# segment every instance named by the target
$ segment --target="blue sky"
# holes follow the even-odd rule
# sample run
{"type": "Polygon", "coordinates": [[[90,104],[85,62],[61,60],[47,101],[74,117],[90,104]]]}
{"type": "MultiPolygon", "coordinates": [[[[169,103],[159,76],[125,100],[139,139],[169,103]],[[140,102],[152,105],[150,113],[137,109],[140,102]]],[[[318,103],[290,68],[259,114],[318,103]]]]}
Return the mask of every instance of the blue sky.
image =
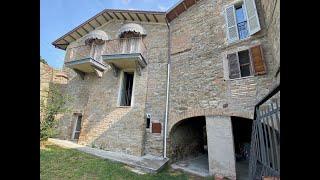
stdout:
{"type": "Polygon", "coordinates": [[[66,33],[103,10],[107,8],[114,9],[128,9],[147,10],[166,11],[178,2],[178,0],[40,0],[40,55],[47,61],[49,65],[55,68],[62,69],[65,51],[55,48],[51,43],[66,33]]]}

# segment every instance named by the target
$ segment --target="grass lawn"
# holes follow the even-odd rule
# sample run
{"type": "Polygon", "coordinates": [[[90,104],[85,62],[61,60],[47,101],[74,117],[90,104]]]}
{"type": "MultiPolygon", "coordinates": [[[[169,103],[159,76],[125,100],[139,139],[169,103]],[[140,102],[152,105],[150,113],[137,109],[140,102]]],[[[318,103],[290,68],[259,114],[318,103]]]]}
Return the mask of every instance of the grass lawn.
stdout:
{"type": "Polygon", "coordinates": [[[116,180],[129,179],[159,179],[163,180],[172,179],[203,179],[198,177],[197,177],[183,173],[184,172],[174,171],[168,167],[165,168],[160,172],[156,174],[150,174],[140,175],[130,171],[122,164],[104,160],[94,156],[75,150],[62,148],[53,144],[47,143],[44,148],[40,148],[40,177],[42,180],[51,179],[112,179],[116,180]]]}

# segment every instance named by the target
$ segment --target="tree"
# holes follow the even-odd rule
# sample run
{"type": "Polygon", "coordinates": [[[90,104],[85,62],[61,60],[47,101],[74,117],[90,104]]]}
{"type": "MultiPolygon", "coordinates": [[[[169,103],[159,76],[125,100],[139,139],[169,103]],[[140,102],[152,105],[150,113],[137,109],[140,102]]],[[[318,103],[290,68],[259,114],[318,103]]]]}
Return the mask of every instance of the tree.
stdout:
{"type": "Polygon", "coordinates": [[[41,62],[48,65],[48,64],[45,59],[43,59],[40,55],[40,62],[41,62]]]}
{"type": "Polygon", "coordinates": [[[63,93],[59,85],[53,84],[51,83],[50,87],[48,91],[48,96],[46,97],[41,98],[40,103],[40,110],[41,114],[40,123],[40,141],[44,141],[51,137],[55,136],[56,135],[57,115],[70,111],[70,109],[65,105],[72,100],[71,97],[63,93]]]}

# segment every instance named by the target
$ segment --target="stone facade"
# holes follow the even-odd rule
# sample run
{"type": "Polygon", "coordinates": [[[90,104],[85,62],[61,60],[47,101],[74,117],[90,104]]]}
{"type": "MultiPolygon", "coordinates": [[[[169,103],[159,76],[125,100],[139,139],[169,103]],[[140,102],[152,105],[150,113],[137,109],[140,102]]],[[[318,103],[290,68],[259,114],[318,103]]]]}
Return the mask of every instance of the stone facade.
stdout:
{"type": "MultiPolygon", "coordinates": [[[[157,23],[140,23],[149,34],[144,38],[144,42],[148,49],[146,59],[148,64],[146,68],[142,69],[141,76],[135,74],[134,78],[133,103],[132,107],[126,107],[118,108],[117,101],[119,91],[120,77],[114,77],[110,68],[104,73],[102,78],[98,78],[94,73],[86,75],[83,81],[73,72],[69,69],[69,73],[73,75],[68,84],[67,92],[77,99],[70,104],[75,112],[79,112],[83,114],[83,120],[81,133],[79,139],[79,144],[92,145],[108,150],[140,156],[147,152],[161,156],[162,147],[157,144],[162,143],[162,139],[156,134],[147,133],[146,128],[145,113],[152,113],[151,122],[156,121],[161,121],[164,119],[165,99],[166,78],[167,46],[168,42],[167,35],[168,30],[166,24],[157,23]]],[[[67,139],[71,139],[72,128],[76,117],[72,114],[68,114],[61,122],[61,132],[60,138],[67,139]]],[[[107,32],[111,39],[116,39],[118,31],[122,25],[131,21],[111,21],[98,28],[107,32]]],[[[69,46],[75,47],[80,40],[69,46]]]]}
{"type": "MultiPolygon", "coordinates": [[[[118,107],[117,102],[121,76],[114,77],[111,68],[105,71],[102,77],[98,78],[94,73],[86,75],[83,80],[69,68],[65,68],[69,75],[68,87],[65,92],[76,98],[69,105],[74,111],[66,114],[60,122],[60,138],[70,140],[76,118],[75,113],[81,113],[83,116],[78,144],[93,145],[102,149],[140,156],[146,154],[163,156],[163,147],[166,98],[168,51],[168,44],[171,43],[170,56],[169,106],[167,131],[168,151],[170,147],[170,137],[171,129],[180,121],[190,117],[199,116],[206,116],[208,140],[209,151],[209,160],[210,174],[218,172],[234,179],[235,174],[233,154],[230,159],[219,158],[220,151],[224,148],[228,149],[227,153],[232,154],[233,150],[230,116],[235,116],[253,119],[254,105],[273,88],[275,84],[279,83],[279,76],[275,76],[280,63],[280,35],[279,0],[257,0],[256,4],[261,30],[248,38],[234,42],[230,44],[227,39],[227,31],[225,15],[225,8],[229,5],[239,2],[234,0],[200,0],[169,23],[171,40],[169,43],[169,31],[166,23],[137,22],[147,31],[147,35],[144,39],[147,49],[147,66],[141,72],[141,77],[135,73],[134,79],[133,102],[132,107],[118,107]],[[267,73],[238,79],[228,79],[227,54],[250,48],[255,45],[261,45],[267,73]],[[160,122],[162,129],[161,133],[152,133],[151,129],[146,129],[146,113],[151,114],[151,122],[160,122]],[[214,149],[225,137],[229,143],[214,149]],[[216,163],[220,164],[217,170],[216,163]],[[219,131],[215,132],[220,127],[219,131]]],[[[127,20],[112,20],[97,28],[104,31],[113,39],[117,39],[117,31],[125,24],[131,22],[127,20]]],[[[81,38],[69,45],[68,49],[77,45],[81,40],[81,38]]]]}

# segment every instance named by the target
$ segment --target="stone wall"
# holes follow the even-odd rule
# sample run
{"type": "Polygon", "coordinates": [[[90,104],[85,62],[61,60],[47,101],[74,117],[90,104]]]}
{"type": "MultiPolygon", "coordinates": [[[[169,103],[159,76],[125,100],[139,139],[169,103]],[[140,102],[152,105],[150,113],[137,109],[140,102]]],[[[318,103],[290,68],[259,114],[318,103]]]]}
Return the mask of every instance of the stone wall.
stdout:
{"type": "MultiPolygon", "coordinates": [[[[74,97],[75,101],[68,106],[73,107],[73,112],[66,114],[60,125],[61,129],[60,138],[67,139],[71,138],[72,131],[76,117],[72,114],[79,112],[83,114],[80,137],[78,143],[91,146],[95,146],[105,150],[120,152],[140,156],[145,153],[151,153],[155,148],[157,153],[161,149],[158,142],[163,142],[159,139],[159,135],[154,135],[146,132],[146,120],[145,115],[147,112],[151,114],[151,122],[156,121],[162,121],[164,117],[165,104],[166,72],[167,50],[167,28],[166,24],[147,23],[138,23],[144,27],[147,32],[147,36],[143,39],[148,50],[146,60],[148,64],[146,68],[142,69],[141,76],[135,74],[134,78],[133,93],[133,105],[130,107],[118,107],[117,103],[120,81],[120,76],[114,77],[110,68],[104,72],[102,78],[98,78],[94,73],[87,74],[83,80],[71,70],[67,68],[72,77],[69,82],[67,92],[74,97]],[[154,147],[153,142],[158,143],[154,147]]],[[[104,30],[112,39],[116,39],[118,31],[122,25],[131,21],[111,21],[98,28],[104,30]]],[[[70,47],[75,46],[81,41],[81,39],[76,42],[71,44],[70,47]]]]}
{"type": "MultiPolygon", "coordinates": [[[[58,85],[58,86],[62,91],[64,90],[68,80],[67,81],[67,77],[65,74],[62,70],[58,70],[53,68],[46,64],[42,62],[40,62],[40,104],[42,100],[44,102],[42,103],[47,103],[47,99],[49,91],[53,84],[54,85],[58,85]]],[[[41,115],[41,109],[40,112],[40,116],[42,119],[43,115],[42,113],[41,115]]]]}
{"type": "Polygon", "coordinates": [[[210,115],[223,115],[230,116],[242,113],[247,115],[242,117],[253,118],[253,107],[256,102],[269,92],[272,86],[274,71],[274,62],[272,45],[267,36],[266,27],[259,0],[257,3],[257,7],[262,30],[249,38],[244,40],[240,40],[231,44],[227,42],[225,17],[224,10],[226,6],[236,2],[232,0],[202,0],[181,14],[170,23],[172,34],[172,49],[179,48],[171,53],[171,65],[169,127],[169,132],[171,127],[178,121],[176,117],[183,117],[186,112],[196,109],[203,112],[210,111],[217,114],[210,115]],[[225,66],[227,54],[261,44],[264,58],[266,63],[267,71],[266,75],[254,76],[231,80],[227,78],[225,74],[227,70],[225,66]],[[183,33],[188,36],[188,42],[185,38],[181,38],[183,33]],[[188,44],[180,48],[180,43],[188,44]]]}

